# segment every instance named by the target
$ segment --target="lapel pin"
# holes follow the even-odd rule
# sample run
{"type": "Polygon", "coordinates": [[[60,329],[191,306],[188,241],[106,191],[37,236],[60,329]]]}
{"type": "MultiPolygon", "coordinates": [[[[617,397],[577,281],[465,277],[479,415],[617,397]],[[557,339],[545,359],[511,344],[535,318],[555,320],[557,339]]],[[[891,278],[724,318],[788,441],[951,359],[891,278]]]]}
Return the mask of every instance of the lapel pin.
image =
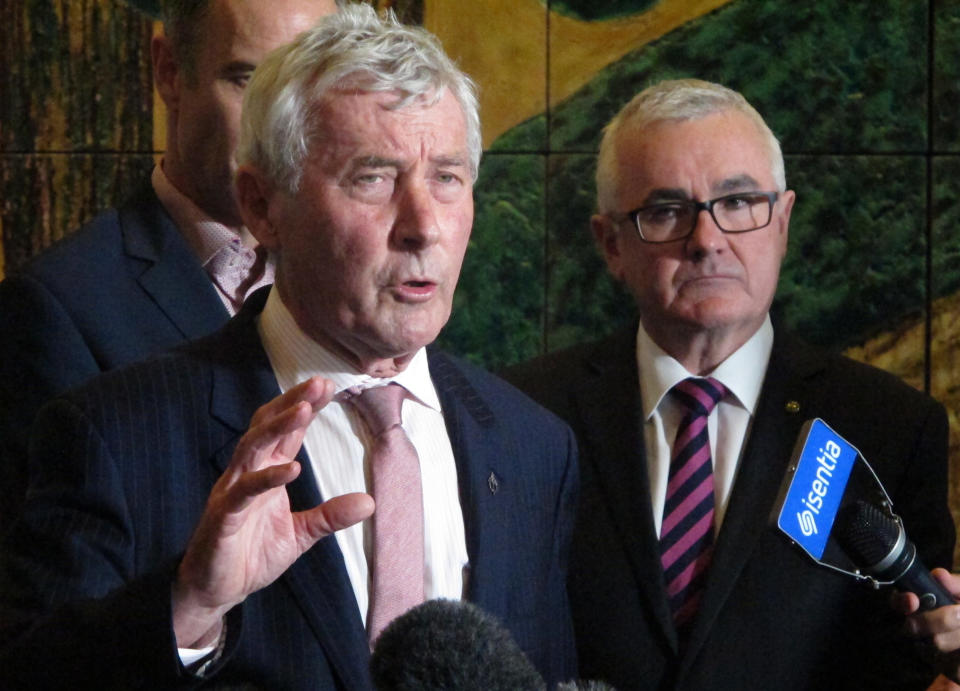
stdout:
{"type": "Polygon", "coordinates": [[[800,402],[793,400],[791,400],[786,403],[785,408],[786,412],[793,414],[799,413],[800,409],[800,402]]]}
{"type": "Polygon", "coordinates": [[[488,487],[491,493],[492,494],[496,494],[499,488],[499,482],[495,474],[491,472],[488,478],[488,487]]]}

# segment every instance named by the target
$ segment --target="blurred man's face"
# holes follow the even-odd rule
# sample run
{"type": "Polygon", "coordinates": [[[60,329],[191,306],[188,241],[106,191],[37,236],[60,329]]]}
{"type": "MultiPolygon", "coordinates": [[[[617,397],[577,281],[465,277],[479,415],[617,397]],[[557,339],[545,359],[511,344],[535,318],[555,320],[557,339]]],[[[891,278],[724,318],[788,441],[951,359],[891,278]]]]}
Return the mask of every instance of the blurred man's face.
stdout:
{"type": "Polygon", "coordinates": [[[281,296],[299,324],[311,337],[338,352],[366,372],[374,361],[391,359],[402,368],[415,351],[433,341],[449,317],[454,293],[473,221],[472,180],[464,114],[458,102],[448,91],[432,106],[419,101],[395,111],[387,108],[396,98],[396,94],[348,90],[329,93],[313,114],[320,133],[304,166],[300,189],[296,194],[274,193],[269,202],[270,225],[279,251],[277,283],[281,296]]]}
{"type": "Polygon", "coordinates": [[[166,154],[164,160],[164,171],[174,185],[211,217],[230,226],[240,226],[240,219],[233,191],[234,153],[238,139],[243,91],[252,72],[270,51],[293,40],[298,34],[314,25],[320,17],[336,12],[335,0],[212,0],[198,27],[199,44],[195,48],[192,70],[174,63],[167,78],[158,77],[158,85],[169,112],[166,154]]]}
{"type": "MultiPolygon", "coordinates": [[[[692,236],[664,244],[644,243],[629,220],[615,224],[594,218],[594,231],[601,243],[611,272],[628,286],[637,301],[643,325],[654,341],[677,358],[675,345],[705,335],[718,338],[735,350],[761,326],[775,293],[780,265],[786,250],[789,218],[794,196],[790,191],[780,194],[768,227],[740,234],[726,234],[719,229],[709,213],[701,210],[692,236]]],[[[617,212],[624,212],[650,204],[681,200],[704,201],[736,192],[776,191],[766,142],[756,125],[746,116],[733,110],[697,119],[656,123],[640,132],[624,129],[618,138],[618,177],[617,212]]]]}

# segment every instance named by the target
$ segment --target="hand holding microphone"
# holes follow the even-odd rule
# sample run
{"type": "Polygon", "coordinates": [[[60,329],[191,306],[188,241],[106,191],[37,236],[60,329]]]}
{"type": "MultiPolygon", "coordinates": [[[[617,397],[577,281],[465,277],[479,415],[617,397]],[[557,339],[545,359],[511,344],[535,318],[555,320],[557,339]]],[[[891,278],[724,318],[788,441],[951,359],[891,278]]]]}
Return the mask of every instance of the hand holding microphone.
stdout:
{"type": "Polygon", "coordinates": [[[936,580],[918,558],[916,546],[907,537],[902,522],[874,505],[862,500],[857,500],[842,507],[836,517],[832,533],[838,542],[858,567],[881,582],[893,582],[900,590],[914,593],[919,601],[918,610],[925,611],[956,603],[955,598],[940,582],[936,580]]]}
{"type": "Polygon", "coordinates": [[[908,539],[903,522],[892,510],[892,503],[876,474],[858,450],[821,420],[813,419],[806,423],[797,442],[774,515],[775,522],[781,531],[820,565],[877,585],[894,584],[900,591],[893,600],[895,609],[907,616],[907,627],[915,637],[929,638],[940,654],[937,666],[955,681],[960,678],[960,607],[955,606],[960,595],[960,577],[937,568],[932,575],[919,559],[916,546],[908,539]]]}

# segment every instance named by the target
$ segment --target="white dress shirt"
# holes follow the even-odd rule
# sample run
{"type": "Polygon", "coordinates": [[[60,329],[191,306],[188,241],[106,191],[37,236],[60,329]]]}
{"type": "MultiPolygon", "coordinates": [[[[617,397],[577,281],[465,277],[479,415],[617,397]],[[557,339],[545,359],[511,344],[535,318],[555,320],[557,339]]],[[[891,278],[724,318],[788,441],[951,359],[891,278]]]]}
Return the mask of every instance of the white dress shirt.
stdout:
{"type": "MultiPolygon", "coordinates": [[[[354,386],[365,388],[393,381],[403,386],[413,396],[403,400],[402,426],[416,449],[420,460],[424,515],[424,592],[427,599],[438,598],[461,599],[464,589],[465,570],[468,565],[463,518],[459,500],[456,467],[439,400],[430,376],[425,348],[420,349],[402,372],[389,380],[377,379],[360,373],[344,360],[317,343],[301,331],[273,287],[258,323],[260,336],[281,390],[286,391],[310,377],[319,375],[334,382],[337,393],[354,386]]],[[[359,414],[351,405],[334,400],[320,411],[307,429],[304,444],[322,497],[326,499],[349,492],[369,492],[371,487],[368,453],[371,443],[368,431],[359,414]]],[[[372,521],[368,520],[335,533],[342,554],[361,616],[366,620],[371,585],[370,566],[372,555],[372,521]]]]}
{"type": "MultiPolygon", "coordinates": [[[[773,329],[769,315],[761,327],[747,342],[709,373],[726,387],[729,393],[708,416],[708,427],[714,474],[715,510],[714,527],[717,532],[723,521],[740,460],[756,409],[773,342],[773,329]]],[[[641,324],[637,336],[637,358],[643,415],[643,431],[655,529],[659,536],[667,486],[672,446],[684,411],[682,406],[667,395],[673,386],[692,375],[675,359],[654,343],[641,324]]]]}

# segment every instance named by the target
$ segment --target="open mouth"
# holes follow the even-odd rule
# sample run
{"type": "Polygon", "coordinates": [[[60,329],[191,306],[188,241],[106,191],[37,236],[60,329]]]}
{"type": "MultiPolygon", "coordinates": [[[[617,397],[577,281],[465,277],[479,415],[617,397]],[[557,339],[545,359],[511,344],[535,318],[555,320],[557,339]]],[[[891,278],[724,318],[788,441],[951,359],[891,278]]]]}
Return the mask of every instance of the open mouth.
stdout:
{"type": "Polygon", "coordinates": [[[433,295],[437,287],[435,282],[427,280],[409,280],[403,282],[398,285],[398,295],[402,296],[402,299],[415,301],[428,299],[433,295]]]}

